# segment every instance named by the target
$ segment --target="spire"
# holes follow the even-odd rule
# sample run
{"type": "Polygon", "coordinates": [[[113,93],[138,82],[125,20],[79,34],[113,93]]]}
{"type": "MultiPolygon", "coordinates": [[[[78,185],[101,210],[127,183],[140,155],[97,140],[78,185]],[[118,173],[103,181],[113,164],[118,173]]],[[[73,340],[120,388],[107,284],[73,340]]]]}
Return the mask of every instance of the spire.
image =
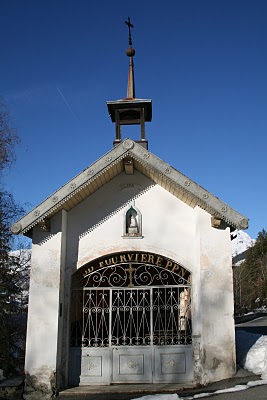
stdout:
{"type": "Polygon", "coordinates": [[[152,119],[152,101],[148,99],[135,98],[134,67],[133,58],[135,54],[135,51],[132,46],[131,29],[134,27],[130,20],[130,16],[128,19],[125,23],[128,27],[129,48],[126,50],[126,54],[129,58],[129,70],[128,74],[127,97],[119,100],[107,102],[108,111],[112,121],[115,125],[116,138],[113,143],[115,147],[122,142],[121,131],[122,126],[127,125],[140,125],[141,136],[140,139],[135,141],[146,149],[148,149],[148,143],[145,134],[145,122],[150,122],[152,119]]]}
{"type": "Polygon", "coordinates": [[[124,22],[128,27],[128,31],[129,47],[126,51],[126,54],[129,58],[129,67],[128,76],[127,95],[127,99],[134,99],[135,97],[135,91],[134,72],[134,65],[133,58],[135,54],[135,50],[132,47],[131,28],[135,27],[134,26],[130,21],[130,17],[128,17],[128,20],[124,22]]]}

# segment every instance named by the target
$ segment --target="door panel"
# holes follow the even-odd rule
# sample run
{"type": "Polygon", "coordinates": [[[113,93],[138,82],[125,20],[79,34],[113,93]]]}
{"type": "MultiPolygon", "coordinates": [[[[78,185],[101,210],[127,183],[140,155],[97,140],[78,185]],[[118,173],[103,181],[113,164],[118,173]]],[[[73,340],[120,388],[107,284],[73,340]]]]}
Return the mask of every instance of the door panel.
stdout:
{"type": "Polygon", "coordinates": [[[181,381],[186,382],[193,380],[193,355],[191,346],[160,346],[158,347],[154,347],[154,369],[155,373],[154,378],[154,382],[160,382],[173,383],[181,381]]]}
{"type": "Polygon", "coordinates": [[[82,348],[81,367],[80,386],[93,384],[104,385],[110,384],[110,348],[82,348]]]}
{"type": "Polygon", "coordinates": [[[138,346],[130,347],[124,346],[126,347],[113,348],[113,382],[120,383],[124,382],[141,383],[148,383],[152,382],[152,358],[151,347],[146,347],[138,346]]]}

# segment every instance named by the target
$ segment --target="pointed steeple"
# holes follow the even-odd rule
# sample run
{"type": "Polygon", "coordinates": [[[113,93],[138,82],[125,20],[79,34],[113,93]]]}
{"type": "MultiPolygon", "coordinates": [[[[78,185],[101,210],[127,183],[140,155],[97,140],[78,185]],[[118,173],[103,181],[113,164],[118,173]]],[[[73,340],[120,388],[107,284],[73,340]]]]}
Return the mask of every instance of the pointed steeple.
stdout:
{"type": "Polygon", "coordinates": [[[129,67],[128,76],[127,95],[127,99],[134,99],[135,97],[135,91],[134,72],[134,65],[133,58],[135,54],[135,50],[132,47],[131,28],[134,28],[133,24],[131,24],[130,19],[128,16],[128,20],[124,22],[128,27],[129,44],[129,48],[126,50],[126,54],[129,58],[129,67]]]}
{"type": "Polygon", "coordinates": [[[126,53],[129,58],[129,67],[128,76],[127,95],[127,99],[134,99],[135,97],[135,91],[134,72],[134,66],[133,57],[135,54],[135,50],[131,47],[129,47],[126,51],[126,53]]]}
{"type": "Polygon", "coordinates": [[[147,99],[139,99],[135,97],[134,65],[133,58],[135,54],[135,50],[132,46],[131,29],[133,26],[128,16],[128,20],[124,22],[128,27],[129,48],[126,50],[126,54],[129,58],[128,84],[127,85],[127,97],[123,99],[115,101],[108,101],[107,103],[108,111],[112,121],[116,123],[116,138],[114,142],[114,147],[121,142],[121,125],[140,125],[141,131],[141,140],[135,141],[147,149],[148,147],[148,143],[145,136],[145,122],[150,122],[152,119],[152,101],[147,99]]]}

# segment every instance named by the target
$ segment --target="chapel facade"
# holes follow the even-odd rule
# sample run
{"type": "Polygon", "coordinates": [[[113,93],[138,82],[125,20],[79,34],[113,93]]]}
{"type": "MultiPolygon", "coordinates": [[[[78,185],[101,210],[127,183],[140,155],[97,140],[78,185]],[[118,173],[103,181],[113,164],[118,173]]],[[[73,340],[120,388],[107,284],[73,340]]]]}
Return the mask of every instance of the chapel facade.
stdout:
{"type": "Polygon", "coordinates": [[[128,51],[129,63],[127,98],[107,102],[108,111],[116,130],[116,136],[111,150],[62,187],[12,226],[12,233],[27,235],[32,238],[32,268],[31,273],[25,368],[27,385],[46,393],[71,386],[104,385],[123,383],[188,383],[203,384],[231,377],[235,372],[235,344],[231,245],[230,230],[235,229],[247,229],[248,219],[149,151],[145,133],[145,123],[152,120],[152,100],[135,98],[133,58],[135,54],[130,38],[128,51]],[[140,132],[140,140],[121,139],[121,130],[126,124],[136,125],[140,132]]]}

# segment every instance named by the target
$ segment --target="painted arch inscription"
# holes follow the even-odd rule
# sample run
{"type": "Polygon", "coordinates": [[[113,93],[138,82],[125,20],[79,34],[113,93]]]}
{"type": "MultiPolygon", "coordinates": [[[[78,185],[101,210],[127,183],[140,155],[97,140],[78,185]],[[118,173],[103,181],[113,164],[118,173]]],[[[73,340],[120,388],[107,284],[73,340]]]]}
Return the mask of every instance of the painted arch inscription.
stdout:
{"type": "Polygon", "coordinates": [[[127,266],[130,264],[132,265],[141,264],[149,265],[162,268],[176,274],[189,283],[190,283],[190,272],[182,266],[174,261],[166,257],[154,253],[133,251],[116,253],[115,253],[96,259],[82,267],[75,273],[75,280],[74,284],[86,277],[90,274],[102,268],[116,265],[127,266]]]}

